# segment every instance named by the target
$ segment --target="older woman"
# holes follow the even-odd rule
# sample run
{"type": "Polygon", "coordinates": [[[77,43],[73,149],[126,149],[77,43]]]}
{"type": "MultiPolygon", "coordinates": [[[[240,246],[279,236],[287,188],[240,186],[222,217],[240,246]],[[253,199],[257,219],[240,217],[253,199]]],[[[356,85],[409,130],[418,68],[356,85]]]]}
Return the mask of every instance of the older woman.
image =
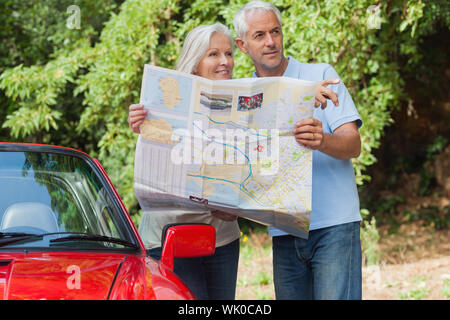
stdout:
{"type": "MultiPolygon", "coordinates": [[[[239,242],[240,232],[236,217],[220,211],[209,212],[201,209],[182,209],[178,208],[166,209],[155,208],[150,211],[144,212],[139,227],[139,231],[147,247],[149,255],[157,259],[161,257],[161,234],[164,226],[173,223],[208,223],[216,228],[216,247],[214,255],[208,257],[175,259],[174,271],[180,277],[199,299],[234,299],[236,286],[239,254],[239,242]]],[[[177,70],[215,80],[231,79],[234,65],[233,54],[233,41],[230,30],[222,24],[217,23],[212,25],[202,25],[192,30],[186,38],[177,65],[177,70]]],[[[129,110],[129,116],[128,121],[132,130],[136,133],[140,133],[140,126],[148,115],[142,105],[130,105],[129,110]]],[[[140,136],[136,147],[141,148],[140,136]]]]}

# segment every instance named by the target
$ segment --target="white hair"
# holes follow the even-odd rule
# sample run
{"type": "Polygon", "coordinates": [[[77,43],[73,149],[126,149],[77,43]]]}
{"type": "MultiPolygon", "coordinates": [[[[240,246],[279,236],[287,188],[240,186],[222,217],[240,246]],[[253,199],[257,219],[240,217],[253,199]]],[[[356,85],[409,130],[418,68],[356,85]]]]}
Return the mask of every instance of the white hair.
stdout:
{"type": "Polygon", "coordinates": [[[220,23],[216,23],[211,25],[202,25],[197,27],[190,31],[185,40],[183,46],[182,51],[178,60],[176,68],[179,71],[192,74],[203,56],[204,56],[209,48],[211,36],[215,33],[221,33],[225,35],[229,38],[232,50],[234,50],[234,43],[231,32],[228,27],[220,23]]]}
{"type": "Polygon", "coordinates": [[[270,3],[262,1],[251,1],[244,5],[236,14],[233,21],[235,31],[237,37],[242,39],[246,42],[245,36],[249,29],[249,27],[246,21],[246,13],[255,10],[268,11],[273,12],[276,16],[281,27],[281,16],[280,12],[277,7],[270,3]]]}

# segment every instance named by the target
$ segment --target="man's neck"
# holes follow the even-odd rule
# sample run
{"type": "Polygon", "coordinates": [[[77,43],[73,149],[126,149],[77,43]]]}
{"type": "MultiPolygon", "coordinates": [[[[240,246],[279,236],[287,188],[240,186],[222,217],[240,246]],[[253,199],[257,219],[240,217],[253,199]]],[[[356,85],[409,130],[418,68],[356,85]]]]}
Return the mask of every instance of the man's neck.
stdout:
{"type": "Polygon", "coordinates": [[[271,69],[262,68],[255,65],[256,71],[256,75],[259,77],[270,77],[283,76],[284,73],[288,65],[289,61],[286,57],[283,56],[281,62],[278,67],[271,69]]]}

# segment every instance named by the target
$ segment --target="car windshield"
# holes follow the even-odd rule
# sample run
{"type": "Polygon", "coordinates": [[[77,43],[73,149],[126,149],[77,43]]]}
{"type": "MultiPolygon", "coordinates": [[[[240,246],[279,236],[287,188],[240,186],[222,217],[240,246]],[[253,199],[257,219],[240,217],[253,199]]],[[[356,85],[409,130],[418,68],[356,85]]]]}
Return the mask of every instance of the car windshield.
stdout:
{"type": "Polygon", "coordinates": [[[105,178],[100,178],[100,171],[92,169],[94,166],[85,159],[71,154],[44,152],[9,152],[0,152],[0,250],[7,248],[37,247],[79,249],[114,249],[129,248],[126,243],[130,243],[132,247],[136,242],[128,222],[119,207],[112,191],[107,184],[105,178]],[[45,236],[26,238],[28,234],[45,236]]]}

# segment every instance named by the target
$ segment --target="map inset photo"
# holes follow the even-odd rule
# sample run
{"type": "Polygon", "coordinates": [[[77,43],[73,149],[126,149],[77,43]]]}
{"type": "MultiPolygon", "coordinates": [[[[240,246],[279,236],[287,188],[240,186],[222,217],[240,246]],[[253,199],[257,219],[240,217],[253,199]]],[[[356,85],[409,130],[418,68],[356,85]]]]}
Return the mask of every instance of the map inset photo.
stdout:
{"type": "Polygon", "coordinates": [[[238,101],[237,110],[240,111],[246,111],[261,108],[263,100],[263,92],[249,96],[240,96],[238,97],[238,101]]]}
{"type": "Polygon", "coordinates": [[[204,90],[200,90],[200,108],[205,108],[210,110],[210,115],[221,116],[231,116],[231,111],[233,99],[233,94],[224,92],[225,93],[215,93],[213,94],[204,90]]]}

